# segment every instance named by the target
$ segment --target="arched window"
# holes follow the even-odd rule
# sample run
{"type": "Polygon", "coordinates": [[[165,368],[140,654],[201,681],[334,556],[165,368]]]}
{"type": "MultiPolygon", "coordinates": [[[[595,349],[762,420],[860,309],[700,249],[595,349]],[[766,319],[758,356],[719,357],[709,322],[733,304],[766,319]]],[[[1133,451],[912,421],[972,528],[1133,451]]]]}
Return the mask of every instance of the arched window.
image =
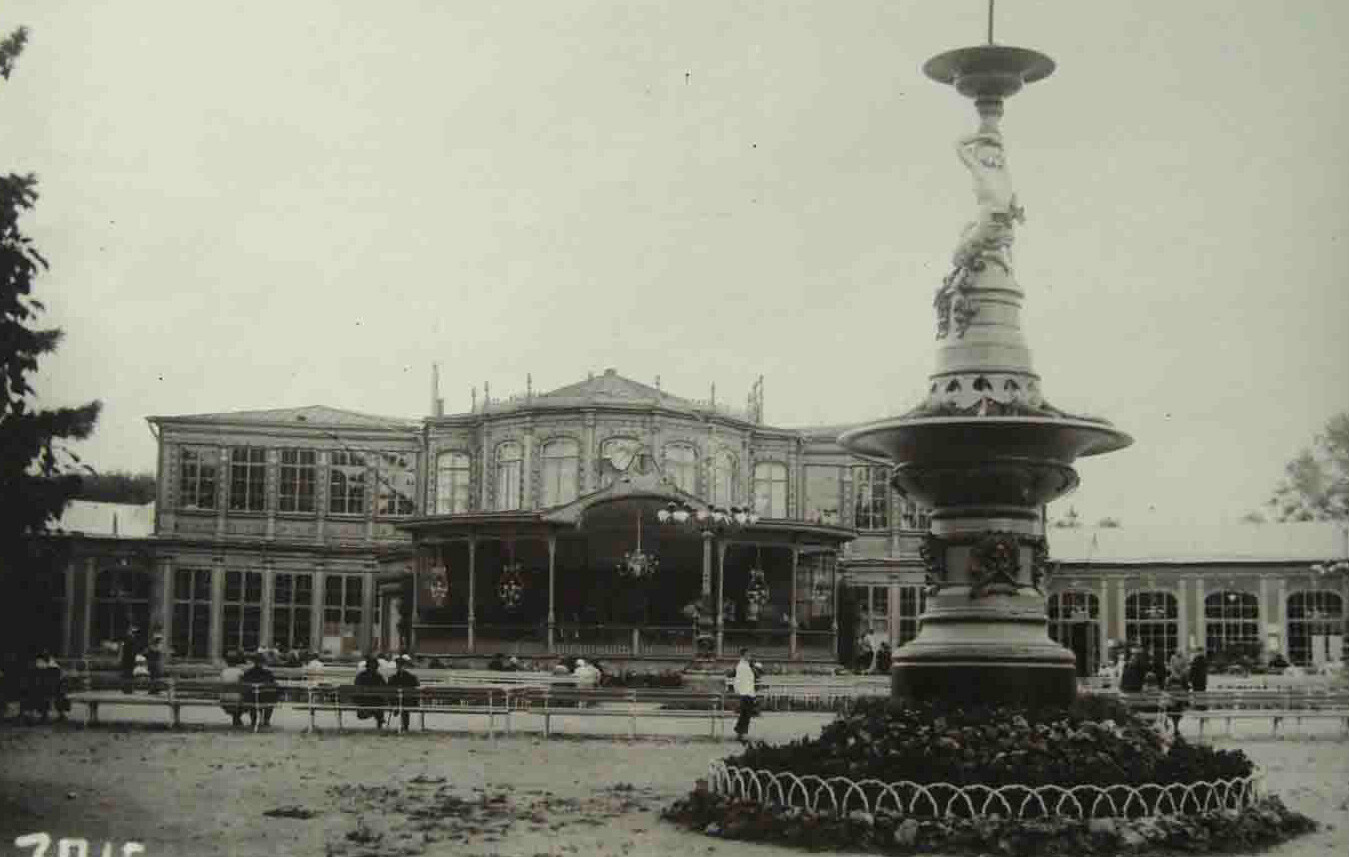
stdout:
{"type": "Polygon", "coordinates": [[[787,500],[788,484],[787,468],[785,464],[766,462],[754,466],[754,510],[760,516],[766,518],[788,518],[787,500]]]}
{"type": "Polygon", "coordinates": [[[737,458],[728,450],[719,450],[713,455],[711,470],[711,483],[710,498],[713,505],[725,508],[738,505],[740,501],[738,481],[737,458]]]}
{"type": "Polygon", "coordinates": [[[1053,593],[1047,601],[1048,632],[1050,637],[1061,645],[1073,651],[1077,659],[1078,673],[1083,676],[1093,674],[1098,669],[1101,656],[1100,647],[1100,606],[1098,596],[1090,592],[1071,589],[1053,593]]]}
{"type": "Polygon", "coordinates": [[[470,511],[471,495],[471,462],[468,455],[458,452],[443,452],[437,456],[436,491],[436,514],[460,514],[470,511]]]}
{"type": "MultiPolygon", "coordinates": [[[[1178,617],[1178,602],[1173,594],[1162,591],[1143,591],[1131,594],[1126,598],[1125,607],[1126,640],[1132,645],[1139,646],[1150,652],[1155,662],[1159,659],[1164,664],[1179,646],[1178,617]]],[[[1159,681],[1165,676],[1158,676],[1159,681]]]]}
{"type": "Polygon", "coordinates": [[[694,448],[686,444],[669,444],[664,449],[664,473],[673,483],[676,487],[685,492],[692,494],[696,494],[696,479],[697,455],[694,448]]]}
{"type": "Polygon", "coordinates": [[[1308,590],[1291,594],[1287,600],[1288,657],[1291,662],[1305,666],[1317,666],[1339,658],[1342,650],[1344,625],[1344,602],[1339,594],[1328,590],[1308,590]]]}
{"type": "Polygon", "coordinates": [[[1258,598],[1252,593],[1228,590],[1210,593],[1205,598],[1205,650],[1211,657],[1225,651],[1248,656],[1258,655],[1260,650],[1259,611],[1258,598]]]}
{"type": "Polygon", "coordinates": [[[551,507],[569,503],[578,496],[579,457],[579,447],[576,441],[569,439],[558,439],[546,443],[542,450],[542,470],[541,503],[542,507],[551,507]]]}
{"type": "Polygon", "coordinates": [[[613,437],[605,440],[601,445],[597,464],[600,487],[607,487],[625,473],[634,472],[637,465],[636,458],[642,453],[642,443],[636,439],[629,437],[613,437]]]}
{"type": "Polygon", "coordinates": [[[522,507],[522,448],[519,443],[507,442],[498,446],[496,453],[495,508],[499,511],[516,510],[522,507]]]}

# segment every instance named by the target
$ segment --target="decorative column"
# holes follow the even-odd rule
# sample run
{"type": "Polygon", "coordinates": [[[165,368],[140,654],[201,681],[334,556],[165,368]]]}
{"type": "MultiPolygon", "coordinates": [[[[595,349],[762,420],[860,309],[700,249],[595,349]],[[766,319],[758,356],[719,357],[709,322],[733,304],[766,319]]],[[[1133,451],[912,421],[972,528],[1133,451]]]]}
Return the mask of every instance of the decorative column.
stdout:
{"type": "Polygon", "coordinates": [[[798,650],[797,629],[797,583],[799,559],[801,551],[799,546],[793,544],[790,554],[789,619],[789,660],[797,657],[798,650]]]}
{"type": "Polygon", "coordinates": [[[702,573],[700,593],[704,601],[710,600],[711,594],[712,559],[712,547],[713,533],[709,530],[704,530],[702,534],[702,573]]]}
{"type": "Polygon", "coordinates": [[[315,652],[322,652],[324,624],[324,596],[326,584],[323,562],[317,562],[314,568],[311,595],[311,636],[310,649],[315,652]]]}
{"type": "Polygon", "coordinates": [[[377,595],[378,583],[375,570],[372,562],[365,570],[362,591],[362,603],[361,622],[358,632],[358,639],[364,653],[368,655],[376,652],[378,648],[375,644],[373,637],[374,616],[378,602],[377,595]]]}
{"type": "Polygon", "coordinates": [[[1116,620],[1119,631],[1119,639],[1123,642],[1128,642],[1128,634],[1126,604],[1128,596],[1127,580],[1121,577],[1116,583],[1118,595],[1116,603],[1116,620]]]}
{"type": "Polygon", "coordinates": [[[413,568],[413,579],[411,589],[411,602],[408,627],[408,654],[415,657],[417,650],[417,626],[420,621],[420,594],[422,583],[429,569],[430,559],[419,544],[413,568]]]}
{"type": "Polygon", "coordinates": [[[173,606],[174,602],[173,585],[173,570],[171,560],[167,558],[161,558],[159,562],[160,570],[160,579],[161,601],[159,605],[160,611],[160,629],[165,638],[166,649],[171,650],[173,638],[173,606]]]}
{"type": "Polygon", "coordinates": [[[476,563],[477,541],[476,535],[470,535],[468,543],[469,553],[469,591],[468,595],[467,632],[468,652],[475,652],[476,594],[476,563]]]}
{"type": "Polygon", "coordinates": [[[1188,575],[1178,575],[1176,591],[1178,614],[1178,633],[1177,646],[1178,650],[1185,650],[1188,645],[1188,633],[1190,626],[1188,611],[1189,607],[1188,588],[1188,575]]]}
{"type": "Polygon", "coordinates": [[[1207,647],[1206,624],[1206,592],[1205,579],[1202,574],[1195,577],[1195,585],[1196,594],[1195,631],[1198,651],[1206,651],[1207,647]]]}
{"type": "Polygon", "coordinates": [[[63,611],[59,656],[65,658],[74,657],[76,646],[72,636],[74,625],[74,611],[76,603],[76,582],[77,574],[75,560],[68,561],[63,572],[65,607],[63,611]]]}
{"type": "Polygon", "coordinates": [[[830,570],[831,616],[831,629],[833,640],[833,650],[836,661],[840,653],[839,628],[838,614],[839,610],[839,598],[838,559],[837,554],[833,553],[831,557],[830,570]]]}
{"type": "Polygon", "coordinates": [[[1099,660],[1101,664],[1107,664],[1110,653],[1109,644],[1109,609],[1111,602],[1109,598],[1109,582],[1102,578],[1097,581],[1099,603],[1098,644],[1099,660]]]}
{"type": "Polygon", "coordinates": [[[210,656],[217,661],[223,657],[223,613],[226,569],[221,558],[216,558],[213,562],[211,580],[211,619],[209,640],[210,644],[210,656]]]}
{"type": "Polygon", "coordinates": [[[91,649],[92,639],[92,622],[93,608],[96,595],[96,583],[97,571],[96,558],[91,556],[85,559],[84,590],[84,598],[82,622],[82,642],[83,650],[80,654],[85,654],[91,649]]]}
{"type": "Polygon", "coordinates": [[[556,535],[550,532],[547,539],[548,553],[548,601],[547,624],[547,650],[550,654],[555,652],[555,627],[556,623],[555,606],[555,569],[556,535]]]}
{"type": "Polygon", "coordinates": [[[260,647],[271,647],[274,642],[274,586],[275,570],[273,564],[270,560],[264,560],[262,566],[262,591],[260,624],[259,633],[260,647]]]}
{"type": "Polygon", "coordinates": [[[724,624],[725,620],[724,607],[724,583],[725,559],[727,544],[724,540],[718,543],[718,563],[716,609],[716,655],[719,659],[723,655],[724,639],[724,624]]]}

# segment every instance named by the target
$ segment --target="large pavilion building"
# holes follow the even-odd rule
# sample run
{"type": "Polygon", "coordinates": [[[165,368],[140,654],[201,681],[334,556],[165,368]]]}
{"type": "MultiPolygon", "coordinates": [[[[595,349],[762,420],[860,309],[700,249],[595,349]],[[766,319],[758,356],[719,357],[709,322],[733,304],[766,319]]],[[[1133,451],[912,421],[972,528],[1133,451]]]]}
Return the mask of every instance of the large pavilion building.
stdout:
{"type": "MultiPolygon", "coordinates": [[[[741,406],[683,398],[609,371],[551,392],[475,400],[466,413],[445,414],[439,398],[421,421],[379,417],[324,407],[148,418],[158,440],[158,498],[152,509],[76,503],[56,536],[65,578],[50,580],[52,612],[42,639],[70,658],[103,650],[132,627],[164,633],[175,658],[213,660],[230,651],[270,647],[352,656],[372,650],[409,650],[451,658],[514,654],[587,654],[614,659],[687,660],[697,653],[729,654],[748,644],[764,659],[803,663],[832,662],[839,647],[841,593],[851,596],[857,619],[844,626],[900,644],[916,635],[926,593],[920,548],[927,525],[925,514],[891,488],[887,466],[846,453],[834,440],[844,427],[780,428],[764,424],[761,384],[741,406]]],[[[1327,631],[1343,623],[1346,582],[1309,576],[1310,563],[1339,555],[1333,528],[1265,526],[1245,549],[1213,552],[1192,529],[1188,549],[1159,552],[1129,530],[1049,530],[1051,551],[1062,563],[1048,590],[1051,634],[1078,653],[1081,672],[1092,671],[1119,640],[1147,641],[1168,649],[1243,642],[1311,664],[1333,646],[1327,631]]]]}

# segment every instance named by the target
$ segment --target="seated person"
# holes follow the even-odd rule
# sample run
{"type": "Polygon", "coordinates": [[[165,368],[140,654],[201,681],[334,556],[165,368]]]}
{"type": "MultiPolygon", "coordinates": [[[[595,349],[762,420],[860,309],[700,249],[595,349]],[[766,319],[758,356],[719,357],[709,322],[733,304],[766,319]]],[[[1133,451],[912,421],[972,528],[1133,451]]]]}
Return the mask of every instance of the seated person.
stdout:
{"type": "Polygon", "coordinates": [[[222,709],[230,715],[234,726],[241,726],[243,712],[241,688],[237,687],[243,675],[242,660],[241,656],[236,652],[231,651],[225,654],[225,661],[226,665],[219,675],[220,682],[234,686],[222,689],[219,698],[222,709]]]}
{"type": "Polygon", "coordinates": [[[132,670],[132,678],[137,681],[142,680],[148,680],[151,676],[148,664],[148,658],[143,654],[135,654],[134,666],[132,670]]]}
{"type": "Polygon", "coordinates": [[[488,661],[487,669],[494,671],[504,671],[506,668],[506,664],[504,656],[502,653],[497,653],[488,661]]]}
{"type": "Polygon", "coordinates": [[[255,726],[260,714],[262,727],[269,726],[278,695],[275,676],[267,667],[267,656],[260,651],[254,657],[252,666],[241,674],[240,680],[242,684],[254,686],[251,698],[244,698],[244,712],[249,717],[249,726],[255,726]]]}
{"type": "Polygon", "coordinates": [[[391,688],[399,688],[404,690],[401,700],[400,711],[402,727],[402,731],[408,731],[410,722],[410,713],[405,710],[401,710],[402,706],[416,705],[416,694],[406,692],[419,687],[420,683],[416,676],[408,670],[411,665],[411,658],[405,654],[397,656],[396,663],[396,671],[387,681],[387,685],[391,688]]]}
{"type": "MultiPolygon", "coordinates": [[[[383,694],[377,692],[358,696],[356,700],[358,707],[357,718],[363,720],[374,718],[378,730],[383,728],[385,714],[383,707],[385,699],[383,694]]],[[[357,674],[354,680],[355,686],[381,690],[388,684],[379,672],[379,660],[372,656],[365,659],[363,671],[357,674]]]]}
{"type": "Polygon", "coordinates": [[[311,687],[318,685],[322,682],[324,669],[325,667],[318,653],[313,653],[304,664],[304,672],[306,680],[311,687]]]}
{"type": "Polygon", "coordinates": [[[593,688],[598,686],[601,674],[599,670],[582,659],[577,661],[573,674],[576,680],[577,687],[582,688],[593,688]]]}

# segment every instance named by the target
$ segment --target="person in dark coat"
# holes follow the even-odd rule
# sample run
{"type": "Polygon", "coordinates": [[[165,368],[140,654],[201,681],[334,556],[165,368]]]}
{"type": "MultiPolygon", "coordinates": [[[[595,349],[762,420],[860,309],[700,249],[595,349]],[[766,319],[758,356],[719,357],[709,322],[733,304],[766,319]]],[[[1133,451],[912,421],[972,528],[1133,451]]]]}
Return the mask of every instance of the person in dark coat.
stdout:
{"type": "Polygon", "coordinates": [[[136,656],[139,652],[137,628],[129,627],[121,643],[120,656],[120,662],[121,676],[124,683],[123,692],[128,694],[132,692],[134,680],[134,671],[136,663],[136,656]]]}
{"type": "Polygon", "coordinates": [[[1127,658],[1120,679],[1120,691],[1126,693],[1137,693],[1142,692],[1146,670],[1145,658],[1141,651],[1134,649],[1127,658]]]}
{"type": "MultiPolygon", "coordinates": [[[[378,730],[383,728],[385,714],[383,707],[385,696],[377,692],[357,696],[356,701],[359,707],[357,713],[358,719],[375,719],[378,730]]],[[[370,657],[365,660],[364,670],[356,675],[353,683],[358,687],[365,687],[375,689],[384,689],[388,684],[379,672],[378,658],[370,657]]]]}
{"type": "Polygon", "coordinates": [[[151,683],[151,694],[161,693],[164,687],[163,679],[165,658],[165,644],[163,634],[157,633],[152,636],[151,642],[146,651],[147,665],[149,671],[151,683]]]}
{"type": "Polygon", "coordinates": [[[400,708],[402,731],[408,731],[410,723],[410,712],[401,709],[405,706],[416,704],[416,695],[407,692],[419,687],[420,683],[416,676],[408,670],[412,659],[406,655],[399,655],[396,661],[396,671],[387,681],[387,685],[391,688],[398,688],[403,690],[402,701],[400,708]]]}
{"type": "Polygon", "coordinates": [[[256,726],[259,714],[264,728],[269,726],[275,704],[278,697],[275,675],[266,667],[266,656],[259,652],[254,658],[252,666],[241,675],[240,680],[242,684],[254,686],[252,700],[244,698],[244,713],[249,717],[249,726],[256,726]]]}
{"type": "Polygon", "coordinates": [[[1189,666],[1189,678],[1190,688],[1196,692],[1205,692],[1207,686],[1208,666],[1205,652],[1201,649],[1191,660],[1189,666]]]}

